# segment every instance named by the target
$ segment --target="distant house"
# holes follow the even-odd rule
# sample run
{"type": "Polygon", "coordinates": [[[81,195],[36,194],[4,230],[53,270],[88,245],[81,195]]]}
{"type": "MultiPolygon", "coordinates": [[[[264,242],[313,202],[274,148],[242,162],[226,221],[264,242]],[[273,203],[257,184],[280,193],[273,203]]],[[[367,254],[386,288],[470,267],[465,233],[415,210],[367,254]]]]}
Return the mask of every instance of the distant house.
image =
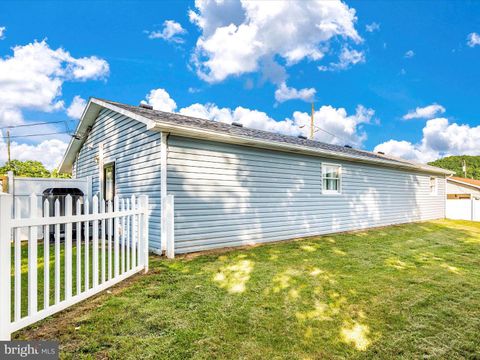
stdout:
{"type": "Polygon", "coordinates": [[[93,98],[89,102],[61,163],[60,172],[71,172],[75,178],[93,176],[93,194],[98,193],[102,199],[110,200],[115,195],[148,194],[151,203],[150,239],[153,252],[160,252],[165,248],[162,222],[161,205],[167,194],[175,195],[175,252],[179,253],[281,240],[300,237],[445,217],[445,178],[452,173],[443,169],[392,158],[381,154],[243,127],[239,124],[228,124],[153,110],[147,106],[134,106],[93,98]]]}
{"type": "Polygon", "coordinates": [[[480,199],[480,180],[476,180],[472,179],[457,177],[447,177],[447,199],[469,199],[473,197],[480,199]]]}

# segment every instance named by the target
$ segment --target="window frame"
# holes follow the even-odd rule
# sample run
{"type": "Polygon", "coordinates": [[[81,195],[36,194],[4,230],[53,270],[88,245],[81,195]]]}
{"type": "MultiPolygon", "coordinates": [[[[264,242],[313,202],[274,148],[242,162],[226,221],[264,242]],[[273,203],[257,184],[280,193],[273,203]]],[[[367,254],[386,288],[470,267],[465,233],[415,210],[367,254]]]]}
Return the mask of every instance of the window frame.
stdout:
{"type": "MultiPolygon", "coordinates": [[[[342,178],[343,173],[342,166],[341,164],[335,163],[322,162],[321,167],[321,193],[325,195],[341,195],[343,190],[342,187],[343,183],[342,178]],[[325,168],[329,166],[333,167],[337,167],[339,176],[338,177],[338,190],[329,190],[324,188],[324,179],[331,179],[333,178],[325,178],[325,172],[326,174],[325,168]]],[[[335,180],[337,180],[336,177],[335,180]]]]}
{"type": "Polygon", "coordinates": [[[430,176],[429,179],[429,192],[430,196],[438,196],[438,177],[432,176],[430,176]],[[432,192],[431,181],[433,178],[434,180],[434,185],[433,190],[432,192]]]}

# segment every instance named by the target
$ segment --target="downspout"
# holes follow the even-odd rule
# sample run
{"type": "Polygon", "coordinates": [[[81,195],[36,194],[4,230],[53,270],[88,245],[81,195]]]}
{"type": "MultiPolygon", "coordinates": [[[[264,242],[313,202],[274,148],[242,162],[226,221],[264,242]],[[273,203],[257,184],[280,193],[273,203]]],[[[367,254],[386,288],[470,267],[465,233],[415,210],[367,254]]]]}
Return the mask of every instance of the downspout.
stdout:
{"type": "MultiPolygon", "coordinates": [[[[98,145],[98,179],[99,183],[98,186],[98,190],[99,194],[98,195],[100,200],[102,201],[106,200],[104,198],[104,146],[103,142],[99,144],[98,145]]],[[[93,193],[89,195],[93,197],[93,193]]],[[[92,188],[92,193],[93,191],[93,186],[92,188]]]]}
{"type": "Polygon", "coordinates": [[[448,193],[447,195],[448,183],[448,179],[452,177],[454,175],[452,174],[451,174],[445,177],[445,188],[444,208],[444,219],[447,219],[446,214],[447,208],[446,210],[447,205],[448,193]]]}
{"type": "Polygon", "coordinates": [[[160,176],[161,186],[161,250],[161,255],[165,254],[167,246],[166,242],[167,236],[167,223],[165,213],[165,207],[167,195],[167,175],[168,145],[168,140],[169,132],[161,132],[160,149],[161,163],[160,167],[161,172],[160,176]]]}

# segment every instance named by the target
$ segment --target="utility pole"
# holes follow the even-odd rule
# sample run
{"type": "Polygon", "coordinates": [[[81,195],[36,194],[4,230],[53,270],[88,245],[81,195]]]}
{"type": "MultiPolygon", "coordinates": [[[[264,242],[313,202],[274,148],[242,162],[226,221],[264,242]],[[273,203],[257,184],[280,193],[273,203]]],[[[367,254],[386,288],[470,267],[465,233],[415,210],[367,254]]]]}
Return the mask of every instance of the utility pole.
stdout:
{"type": "Polygon", "coordinates": [[[11,157],[10,142],[10,130],[8,129],[6,130],[7,138],[7,153],[8,163],[9,165],[11,161],[11,157]]]}
{"type": "Polygon", "coordinates": [[[464,178],[467,178],[467,169],[466,162],[467,161],[463,160],[462,165],[462,169],[464,174],[464,178]]]}
{"type": "Polygon", "coordinates": [[[314,103],[312,102],[311,116],[310,131],[310,139],[313,140],[314,136],[314,103]]]}

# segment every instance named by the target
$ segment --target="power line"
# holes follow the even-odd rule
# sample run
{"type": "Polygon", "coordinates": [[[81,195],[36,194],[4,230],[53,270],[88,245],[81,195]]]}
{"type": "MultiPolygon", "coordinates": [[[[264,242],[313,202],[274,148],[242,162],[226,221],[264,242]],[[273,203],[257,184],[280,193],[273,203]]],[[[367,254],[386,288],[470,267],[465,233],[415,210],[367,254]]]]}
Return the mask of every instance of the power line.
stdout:
{"type": "MultiPolygon", "coordinates": [[[[348,140],[345,139],[320,127],[316,126],[314,117],[315,113],[314,107],[314,103],[312,101],[310,124],[310,140],[314,140],[314,134],[319,131],[322,131],[336,138],[345,142],[345,144],[348,144],[348,140]]],[[[303,128],[307,125],[303,125],[299,128],[303,128]]]]}
{"type": "Polygon", "coordinates": [[[61,134],[67,134],[71,135],[70,132],[54,132],[50,133],[34,134],[21,135],[11,136],[9,137],[11,138],[23,138],[30,137],[47,136],[61,134]]]}
{"type": "Polygon", "coordinates": [[[320,131],[322,131],[334,137],[347,143],[348,143],[348,140],[337,135],[317,126],[315,126],[316,130],[315,132],[320,131]]]}
{"type": "Polygon", "coordinates": [[[42,122],[26,124],[15,125],[0,127],[0,130],[17,128],[22,127],[28,127],[42,125],[56,124],[61,123],[65,123],[66,127],[67,125],[67,120],[60,120],[62,121],[46,122],[42,122]]]}

